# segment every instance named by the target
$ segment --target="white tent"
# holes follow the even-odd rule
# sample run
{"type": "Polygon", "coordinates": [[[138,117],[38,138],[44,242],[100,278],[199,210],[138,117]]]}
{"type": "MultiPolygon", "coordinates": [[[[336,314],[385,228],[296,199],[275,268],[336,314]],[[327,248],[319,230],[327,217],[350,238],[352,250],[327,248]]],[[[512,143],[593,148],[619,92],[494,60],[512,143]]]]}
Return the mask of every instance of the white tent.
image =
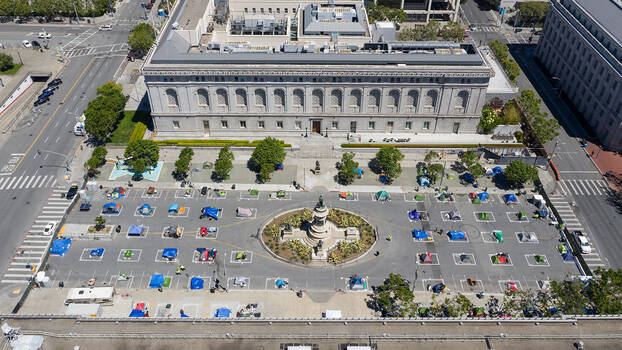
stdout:
{"type": "Polygon", "coordinates": [[[325,313],[324,317],[328,319],[338,319],[342,318],[341,311],[342,310],[326,310],[325,313]]]}

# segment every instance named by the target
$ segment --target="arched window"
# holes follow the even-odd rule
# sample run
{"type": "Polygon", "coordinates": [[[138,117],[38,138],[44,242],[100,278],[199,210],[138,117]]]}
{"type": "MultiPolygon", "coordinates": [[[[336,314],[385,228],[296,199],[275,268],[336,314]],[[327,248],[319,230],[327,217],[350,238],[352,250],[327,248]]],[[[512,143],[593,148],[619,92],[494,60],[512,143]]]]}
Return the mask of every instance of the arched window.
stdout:
{"type": "Polygon", "coordinates": [[[369,94],[368,107],[376,112],[379,108],[380,104],[380,90],[372,90],[369,94]]]}
{"type": "Polygon", "coordinates": [[[398,90],[391,90],[389,93],[388,97],[387,106],[392,109],[394,110],[398,110],[400,98],[400,91],[398,90]]]}
{"type": "Polygon", "coordinates": [[[468,100],[468,92],[463,90],[458,93],[456,100],[455,108],[460,111],[463,112],[465,111],[467,106],[468,100]]]}
{"type": "Polygon", "coordinates": [[[312,92],[312,106],[313,110],[317,112],[322,111],[324,102],[323,99],[323,94],[322,90],[318,89],[317,89],[312,92]]]}
{"type": "Polygon", "coordinates": [[[243,89],[237,89],[235,92],[235,97],[236,103],[236,107],[245,109],[247,105],[247,98],[246,91],[243,89]]]}
{"type": "Polygon", "coordinates": [[[407,106],[411,111],[415,111],[417,107],[418,103],[419,96],[418,91],[414,90],[412,90],[408,92],[407,99],[407,106]]]}
{"type": "Polygon", "coordinates": [[[255,105],[258,107],[264,107],[265,109],[266,103],[266,95],[265,90],[261,89],[256,89],[255,92],[255,105]]]}
{"type": "Polygon", "coordinates": [[[217,104],[222,107],[227,107],[228,105],[228,95],[226,90],[224,89],[219,89],[216,91],[217,99],[217,104]]]}
{"type": "Polygon", "coordinates": [[[360,90],[352,90],[350,93],[350,101],[349,103],[351,108],[352,108],[356,111],[360,111],[361,105],[362,95],[360,90]]]}
{"type": "Polygon", "coordinates": [[[437,101],[438,94],[436,90],[429,90],[426,94],[424,102],[424,106],[428,112],[432,112],[435,110],[437,101]]]}
{"type": "Polygon", "coordinates": [[[209,106],[209,100],[208,91],[205,89],[199,89],[197,90],[198,102],[199,106],[209,106]]]}
{"type": "Polygon", "coordinates": [[[176,91],[173,89],[167,89],[166,92],[168,106],[174,107],[178,107],[178,100],[176,91]]]}
{"type": "Polygon", "coordinates": [[[274,90],[274,105],[277,107],[284,107],[285,103],[285,95],[284,90],[280,89],[276,89],[278,90],[274,90]]]}
{"type": "Polygon", "coordinates": [[[342,104],[343,96],[342,91],[338,89],[335,89],[331,91],[330,98],[330,104],[331,108],[339,110],[341,109],[343,102],[342,104]]]}
{"type": "Polygon", "coordinates": [[[300,89],[296,89],[293,93],[293,105],[299,107],[304,107],[304,91],[300,89]]]}

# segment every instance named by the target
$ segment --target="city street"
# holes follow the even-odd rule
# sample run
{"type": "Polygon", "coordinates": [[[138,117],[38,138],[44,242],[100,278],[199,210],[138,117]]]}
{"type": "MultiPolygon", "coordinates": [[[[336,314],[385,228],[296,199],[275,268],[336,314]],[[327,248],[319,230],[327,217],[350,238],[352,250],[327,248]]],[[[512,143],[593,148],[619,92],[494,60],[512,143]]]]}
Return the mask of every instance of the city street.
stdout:
{"type": "MultiPolygon", "coordinates": [[[[378,285],[391,273],[399,273],[414,282],[415,289],[421,291],[442,281],[452,290],[471,294],[483,291],[487,293],[501,293],[509,283],[516,283],[518,288],[538,288],[538,281],[561,278],[578,273],[573,260],[564,262],[557,250],[559,234],[547,221],[531,218],[535,207],[525,196],[519,196],[517,205],[506,205],[501,195],[493,195],[481,204],[474,204],[464,195],[457,195],[454,202],[440,202],[428,193],[422,201],[415,201],[414,194],[393,194],[390,203],[376,202],[373,193],[357,193],[354,201],[339,200],[336,193],[323,193],[327,206],[359,213],[378,230],[379,237],[371,252],[352,263],[336,267],[317,268],[294,265],[274,258],[262,245],[257,235],[261,227],[284,210],[315,206],[319,193],[289,192],[284,200],[268,200],[269,193],[263,192],[256,198],[249,197],[248,192],[228,191],[225,198],[215,199],[211,191],[206,198],[193,189],[190,197],[184,197],[184,189],[159,189],[157,198],[146,198],[145,189],[130,189],[125,197],[115,201],[121,205],[120,214],[104,215],[109,225],[121,224],[121,232],[110,239],[73,239],[71,247],[64,256],[51,256],[49,270],[54,285],[63,280],[65,287],[85,285],[90,278],[96,278],[96,285],[114,285],[120,288],[147,288],[151,274],[160,273],[172,278],[171,288],[187,289],[189,279],[194,276],[203,277],[207,286],[217,278],[231,289],[234,277],[248,277],[250,290],[274,289],[276,278],[288,279],[290,288],[308,290],[346,290],[348,277],[354,274],[365,277],[370,285],[378,285]],[[217,257],[214,263],[197,262],[193,257],[196,248],[217,249],[217,257]],[[200,209],[207,204],[222,209],[222,217],[216,221],[199,218],[200,209]],[[172,223],[183,228],[181,239],[163,237],[164,228],[172,223]],[[129,224],[144,224],[147,233],[142,237],[128,237],[129,224]],[[164,248],[179,248],[178,257],[172,262],[165,262],[161,256],[164,248]],[[429,215],[428,221],[413,222],[406,213],[414,209],[429,215]],[[432,243],[413,239],[413,229],[428,231],[432,236],[432,243]],[[509,254],[509,263],[494,265],[490,257],[501,252],[509,254]],[[250,208],[254,214],[251,218],[241,219],[235,216],[236,207],[250,208]],[[204,239],[198,233],[201,226],[217,227],[217,232],[204,239]],[[136,210],[146,202],[155,210],[151,216],[141,216],[136,210]],[[186,208],[184,215],[177,216],[167,213],[171,203],[186,208]],[[467,239],[451,241],[446,234],[450,231],[466,232],[467,239]],[[237,252],[248,252],[249,261],[238,262],[234,257],[237,252]],[[500,244],[493,235],[494,230],[502,230],[504,242],[500,244]],[[102,257],[90,257],[90,250],[104,248],[102,257]],[[128,281],[116,281],[121,272],[135,277],[128,281]],[[430,252],[431,263],[423,263],[419,256],[430,252]],[[180,264],[188,269],[180,276],[176,276],[175,271],[180,264]],[[446,215],[455,211],[460,218],[451,220],[446,215]],[[132,249],[132,258],[123,258],[127,249],[132,249]],[[527,214],[524,221],[519,220],[519,210],[527,214]],[[473,286],[467,286],[467,279],[478,280],[473,286]],[[535,254],[544,257],[542,262],[535,262],[535,254]],[[488,219],[481,219],[479,212],[487,213],[488,219]],[[526,238],[526,233],[534,233],[530,240],[526,238]],[[445,234],[432,233],[437,230],[444,230],[445,234]],[[377,257],[372,254],[376,250],[381,254],[377,257]]],[[[110,202],[101,191],[92,200],[92,209],[88,212],[73,210],[66,223],[92,225],[104,204],[110,202]]]]}
{"type": "MultiPolygon", "coordinates": [[[[0,240],[0,254],[2,258],[0,287],[11,289],[7,284],[27,282],[30,275],[22,260],[11,260],[17,248],[23,244],[25,234],[32,230],[34,234],[41,230],[43,222],[61,219],[63,208],[46,209],[49,197],[53,196],[52,188],[66,188],[68,184],[64,179],[67,164],[72,161],[82,139],[73,135],[73,126],[91,99],[95,98],[97,86],[115,78],[121,72],[127,51],[126,44],[130,25],[114,27],[112,31],[98,31],[96,26],[72,25],[55,25],[44,28],[53,34],[49,47],[42,55],[52,55],[56,47],[68,54],[80,49],[106,47],[104,52],[97,49],[80,54],[73,54],[59,76],[64,82],[47,103],[41,106],[23,118],[31,118],[31,124],[2,136],[2,152],[0,158],[0,191],[5,199],[0,206],[0,225],[6,228],[0,240]]],[[[0,24],[0,41],[4,44],[19,43],[25,39],[32,40],[41,29],[41,25],[0,24]]],[[[133,19],[142,13],[138,3],[126,3],[116,12],[119,18],[133,19]]],[[[42,247],[32,248],[32,253],[37,259],[46,252],[42,247]]],[[[45,71],[45,67],[28,67],[29,70],[45,71]]]]}

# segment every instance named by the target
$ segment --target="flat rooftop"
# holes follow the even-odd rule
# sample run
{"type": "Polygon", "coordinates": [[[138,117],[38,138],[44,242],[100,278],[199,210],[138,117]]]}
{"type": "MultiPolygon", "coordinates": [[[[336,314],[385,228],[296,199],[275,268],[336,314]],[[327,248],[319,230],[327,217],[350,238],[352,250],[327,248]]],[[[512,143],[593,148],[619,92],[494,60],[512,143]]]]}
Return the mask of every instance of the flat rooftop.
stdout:
{"type": "Polygon", "coordinates": [[[608,32],[619,42],[622,42],[622,1],[618,0],[573,0],[588,13],[608,32]]]}
{"type": "Polygon", "coordinates": [[[183,9],[177,19],[177,23],[184,28],[194,28],[197,26],[198,22],[203,16],[207,9],[209,3],[215,0],[185,0],[185,4],[183,5],[183,9]]]}

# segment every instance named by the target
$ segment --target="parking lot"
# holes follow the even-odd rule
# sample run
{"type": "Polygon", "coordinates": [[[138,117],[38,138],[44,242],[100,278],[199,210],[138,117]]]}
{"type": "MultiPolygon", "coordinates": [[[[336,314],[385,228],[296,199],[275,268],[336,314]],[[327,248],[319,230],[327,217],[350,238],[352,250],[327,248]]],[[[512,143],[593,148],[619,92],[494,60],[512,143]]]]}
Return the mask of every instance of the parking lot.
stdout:
{"type": "MultiPolygon", "coordinates": [[[[120,233],[113,233],[112,239],[74,239],[70,250],[63,256],[52,256],[49,261],[49,272],[55,285],[62,280],[66,287],[85,285],[94,277],[96,285],[112,285],[121,288],[147,288],[152,274],[160,273],[171,279],[168,288],[188,289],[191,277],[204,278],[206,288],[217,280],[230,290],[240,289],[265,290],[276,289],[276,279],[288,280],[290,288],[309,290],[346,290],[349,277],[355,274],[366,279],[368,285],[378,285],[390,272],[399,273],[414,283],[415,290],[424,290],[430,285],[443,282],[452,290],[468,293],[501,293],[510,282],[518,288],[537,288],[540,280],[560,279],[577,272],[574,261],[564,262],[557,250],[559,234],[547,221],[532,218],[535,206],[528,202],[525,195],[516,197],[518,201],[515,205],[506,205],[501,194],[493,194],[479,204],[475,204],[465,195],[454,196],[454,202],[441,202],[431,194],[420,195],[417,201],[414,194],[390,193],[391,201],[379,202],[372,193],[356,193],[353,200],[340,200],[337,193],[323,193],[325,201],[330,207],[346,209],[360,214],[378,229],[379,238],[371,252],[355,262],[342,267],[312,268],[293,265],[277,259],[264,249],[258,237],[259,229],[273,217],[286,210],[303,207],[314,207],[320,193],[287,193],[284,199],[270,199],[269,193],[261,191],[257,197],[245,191],[227,191],[219,196],[212,190],[204,197],[194,188],[187,197],[184,189],[160,189],[156,195],[146,196],[146,189],[129,189],[124,197],[113,201],[120,205],[119,213],[102,215],[107,219],[106,225],[121,225],[120,233]],[[199,219],[201,207],[212,206],[220,209],[218,220],[199,219]],[[204,261],[198,258],[197,248],[216,249],[216,259],[204,261]],[[144,236],[127,236],[131,224],[144,226],[144,236]],[[163,230],[171,225],[177,226],[180,238],[166,237],[163,230]],[[432,241],[414,239],[414,229],[425,230],[432,241]],[[235,213],[238,207],[251,209],[252,216],[238,219],[235,213]],[[162,254],[166,248],[177,248],[176,254],[172,260],[163,259],[162,254]],[[422,213],[425,220],[411,220],[407,213],[415,209],[422,213]],[[243,287],[233,286],[234,277],[248,277],[248,283],[243,287]],[[464,232],[466,237],[460,240],[450,240],[449,231],[464,232]],[[151,215],[142,215],[138,209],[146,203],[152,208],[151,215]],[[170,204],[177,204],[184,212],[169,213],[170,204]],[[124,282],[116,278],[123,273],[133,276],[124,282]],[[104,248],[101,255],[91,256],[90,250],[104,248]],[[495,237],[494,231],[502,231],[503,243],[495,237]],[[200,227],[209,227],[209,233],[201,236],[200,227]],[[175,272],[181,264],[187,269],[179,275],[175,272]],[[521,209],[526,215],[526,220],[518,220],[521,209]],[[244,259],[238,259],[240,253],[246,253],[244,259]],[[370,253],[380,251],[379,257],[370,253]],[[421,260],[422,254],[429,258],[421,260]]],[[[92,224],[104,205],[110,202],[100,189],[93,197],[91,210],[82,212],[76,207],[66,221],[70,224],[92,224]]]]}

